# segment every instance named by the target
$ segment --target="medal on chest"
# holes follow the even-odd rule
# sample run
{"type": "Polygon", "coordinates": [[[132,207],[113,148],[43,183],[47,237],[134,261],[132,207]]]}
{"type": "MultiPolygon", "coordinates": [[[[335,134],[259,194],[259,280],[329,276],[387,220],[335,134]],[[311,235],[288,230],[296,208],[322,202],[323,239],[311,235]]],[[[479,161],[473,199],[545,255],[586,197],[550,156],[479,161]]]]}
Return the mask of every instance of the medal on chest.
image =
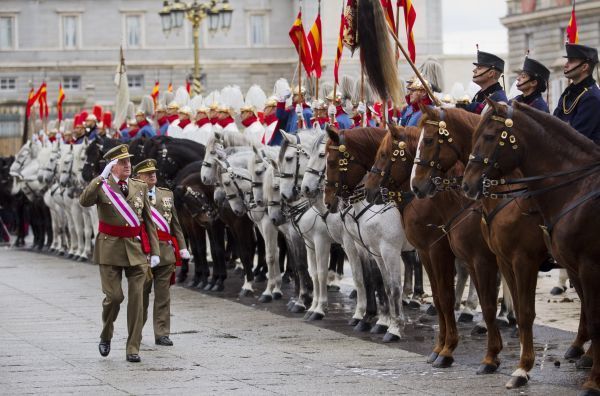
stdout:
{"type": "Polygon", "coordinates": [[[163,211],[163,215],[168,222],[170,223],[171,222],[172,214],[171,213],[173,204],[172,199],[171,197],[163,197],[162,200],[163,211]]]}

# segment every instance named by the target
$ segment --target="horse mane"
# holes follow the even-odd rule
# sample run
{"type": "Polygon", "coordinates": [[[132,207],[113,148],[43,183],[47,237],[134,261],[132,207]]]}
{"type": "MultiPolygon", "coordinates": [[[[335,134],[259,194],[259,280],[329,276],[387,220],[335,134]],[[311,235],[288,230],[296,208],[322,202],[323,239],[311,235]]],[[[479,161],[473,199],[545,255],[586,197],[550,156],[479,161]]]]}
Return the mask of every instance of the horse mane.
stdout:
{"type": "Polygon", "coordinates": [[[341,135],[343,133],[346,141],[346,145],[352,148],[352,155],[363,162],[371,165],[382,140],[387,133],[386,129],[370,127],[366,127],[362,128],[356,128],[348,130],[340,131],[341,135]]]}
{"type": "Polygon", "coordinates": [[[321,144],[324,143],[324,138],[326,143],[326,134],[327,133],[323,132],[319,134],[318,135],[310,148],[310,152],[311,154],[316,153],[319,149],[321,144]]]}
{"type": "Polygon", "coordinates": [[[528,106],[517,104],[514,107],[516,113],[521,113],[534,121],[532,128],[540,135],[549,135],[551,137],[543,140],[550,145],[553,151],[564,154],[565,157],[576,158],[580,156],[582,152],[596,158],[600,158],[600,147],[573,128],[567,123],[554,116],[528,106]]]}
{"type": "Polygon", "coordinates": [[[425,122],[432,119],[430,112],[434,113],[436,115],[435,119],[436,121],[440,120],[441,116],[441,111],[444,111],[445,114],[444,119],[447,123],[458,122],[467,124],[474,131],[482,118],[480,115],[466,111],[456,108],[435,108],[428,110],[424,111],[422,116],[419,121],[418,125],[419,129],[423,128],[425,122]]]}

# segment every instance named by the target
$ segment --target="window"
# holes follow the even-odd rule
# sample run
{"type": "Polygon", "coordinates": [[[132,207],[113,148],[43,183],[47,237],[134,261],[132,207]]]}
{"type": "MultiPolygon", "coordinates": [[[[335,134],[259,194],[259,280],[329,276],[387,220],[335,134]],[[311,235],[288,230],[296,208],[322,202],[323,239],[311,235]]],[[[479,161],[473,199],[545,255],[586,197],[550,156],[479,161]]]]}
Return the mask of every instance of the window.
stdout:
{"type": "Polygon", "coordinates": [[[144,80],[143,75],[129,75],[128,78],[128,84],[129,88],[140,88],[140,89],[144,87],[144,80]]]}
{"type": "Polygon", "coordinates": [[[79,26],[78,28],[79,21],[79,17],[75,15],[63,15],[62,18],[62,40],[63,48],[68,49],[76,49],[79,45],[79,26]]]}
{"type": "Polygon", "coordinates": [[[560,38],[559,40],[560,44],[560,48],[563,49],[565,48],[565,44],[567,40],[566,27],[564,28],[560,28],[560,38]]]}
{"type": "Polygon", "coordinates": [[[81,88],[81,80],[80,76],[64,76],[62,80],[63,89],[76,90],[81,88]]]}
{"type": "Polygon", "coordinates": [[[257,14],[249,16],[249,26],[250,46],[263,46],[267,43],[265,42],[266,34],[265,32],[266,28],[266,19],[265,15],[257,14]]]}
{"type": "Polygon", "coordinates": [[[125,35],[126,33],[125,41],[128,48],[137,48],[142,46],[142,19],[141,15],[125,15],[125,35]]]}
{"type": "Polygon", "coordinates": [[[0,16],[0,50],[10,49],[14,48],[14,17],[10,16],[0,16]]]}
{"type": "Polygon", "coordinates": [[[525,36],[525,50],[533,51],[534,49],[534,40],[533,33],[526,33],[525,36]]]}
{"type": "Polygon", "coordinates": [[[4,77],[0,78],[0,90],[3,91],[14,91],[16,88],[16,78],[12,77],[4,77]]]}

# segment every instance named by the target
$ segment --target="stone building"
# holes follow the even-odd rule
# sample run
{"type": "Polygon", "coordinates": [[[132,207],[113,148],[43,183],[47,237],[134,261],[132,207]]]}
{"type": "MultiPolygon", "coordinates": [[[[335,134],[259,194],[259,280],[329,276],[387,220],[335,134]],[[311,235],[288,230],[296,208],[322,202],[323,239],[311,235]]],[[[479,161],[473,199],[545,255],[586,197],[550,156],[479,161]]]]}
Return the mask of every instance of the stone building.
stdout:
{"type": "MultiPolygon", "coordinates": [[[[509,45],[508,70],[511,81],[515,79],[517,69],[521,67],[525,55],[528,49],[530,56],[546,65],[552,72],[550,78],[549,101],[550,109],[554,109],[561,93],[568,83],[563,76],[563,67],[565,60],[561,57],[565,54],[566,28],[570,19],[572,4],[572,0],[508,0],[508,14],[501,21],[508,30],[509,45]]],[[[577,0],[576,5],[576,13],[579,36],[579,43],[600,48],[600,0],[577,0]]]]}

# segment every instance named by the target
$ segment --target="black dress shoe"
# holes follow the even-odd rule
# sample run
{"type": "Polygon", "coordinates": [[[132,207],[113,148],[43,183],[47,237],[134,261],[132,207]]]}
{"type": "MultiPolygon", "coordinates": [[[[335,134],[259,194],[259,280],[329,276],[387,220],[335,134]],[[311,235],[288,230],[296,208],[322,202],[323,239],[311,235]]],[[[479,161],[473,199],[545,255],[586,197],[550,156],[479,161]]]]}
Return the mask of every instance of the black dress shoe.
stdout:
{"type": "Polygon", "coordinates": [[[105,357],[109,355],[111,347],[111,343],[108,341],[101,341],[98,346],[101,356],[105,357]]]}
{"type": "Polygon", "coordinates": [[[139,355],[137,354],[127,354],[126,356],[126,360],[129,362],[133,362],[138,363],[136,362],[141,362],[141,359],[139,355]]]}
{"type": "Polygon", "coordinates": [[[167,336],[161,336],[154,340],[156,345],[169,346],[173,346],[173,343],[171,339],[167,336]]]}

